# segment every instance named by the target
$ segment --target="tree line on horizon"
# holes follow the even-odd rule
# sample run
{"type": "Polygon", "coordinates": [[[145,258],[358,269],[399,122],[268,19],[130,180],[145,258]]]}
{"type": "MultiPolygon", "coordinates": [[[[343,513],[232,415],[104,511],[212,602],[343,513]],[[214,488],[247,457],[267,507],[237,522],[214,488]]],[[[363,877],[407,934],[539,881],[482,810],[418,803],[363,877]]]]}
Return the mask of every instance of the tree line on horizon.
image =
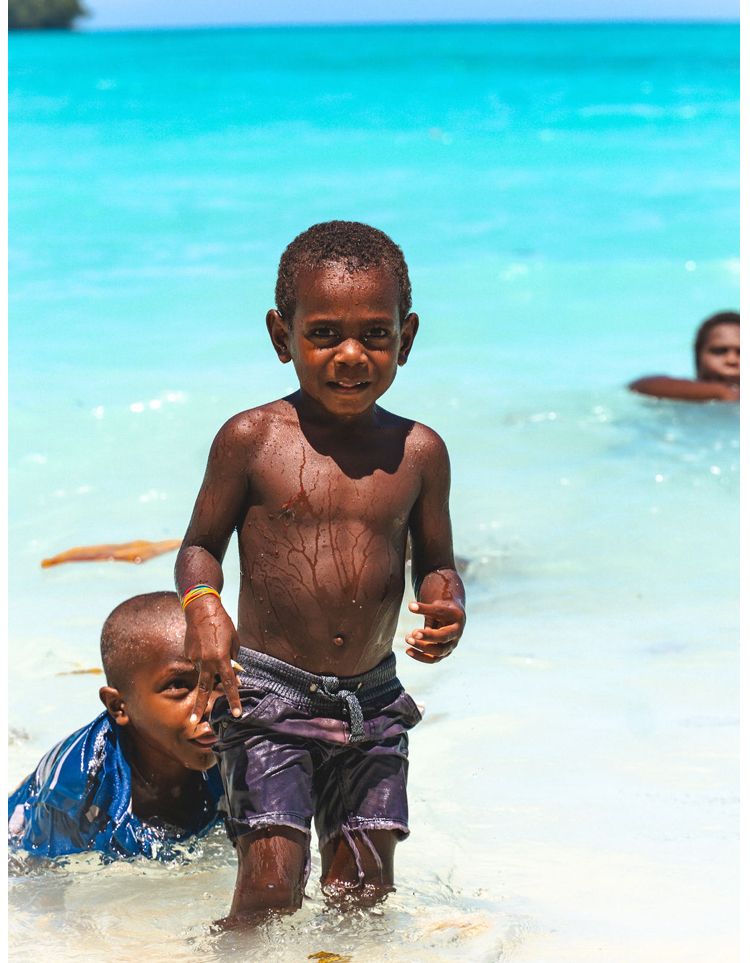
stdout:
{"type": "Polygon", "coordinates": [[[70,29],[77,18],[90,15],[88,11],[79,0],[8,0],[8,30],[61,29],[70,29]]]}

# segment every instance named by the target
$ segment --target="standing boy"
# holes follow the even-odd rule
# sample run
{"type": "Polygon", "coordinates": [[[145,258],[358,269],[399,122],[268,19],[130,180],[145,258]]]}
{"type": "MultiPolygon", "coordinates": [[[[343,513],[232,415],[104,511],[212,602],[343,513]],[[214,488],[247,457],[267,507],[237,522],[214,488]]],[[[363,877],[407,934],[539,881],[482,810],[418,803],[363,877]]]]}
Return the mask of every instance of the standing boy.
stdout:
{"type": "Polygon", "coordinates": [[[309,826],[314,814],[322,858],[322,884],[327,895],[371,900],[392,889],[394,844],[408,834],[406,797],[407,731],[419,721],[419,712],[396,678],[392,644],[403,594],[406,541],[411,534],[416,601],[410,608],[425,617],[425,626],[407,637],[407,655],[429,665],[451,654],[464,628],[464,590],[454,564],[449,510],[449,462],[444,442],[428,427],[385,411],[376,404],[408,357],[417,331],[407,267],[400,249],[383,232],[356,222],[333,221],[312,226],[291,243],[280,258],[275,308],[267,313],[267,328],[280,362],[293,362],[301,388],[287,397],[234,416],[221,428],[212,446],[204,479],[176,565],[176,581],[187,617],[186,656],[201,667],[195,711],[199,719],[216,680],[225,688],[212,714],[229,812],[228,827],[237,847],[239,862],[231,918],[248,918],[270,909],[289,911],[300,906],[309,860],[309,826]],[[237,530],[241,567],[237,630],[221,604],[222,562],[232,531],[237,530]],[[230,657],[242,664],[238,690],[230,657]]]}

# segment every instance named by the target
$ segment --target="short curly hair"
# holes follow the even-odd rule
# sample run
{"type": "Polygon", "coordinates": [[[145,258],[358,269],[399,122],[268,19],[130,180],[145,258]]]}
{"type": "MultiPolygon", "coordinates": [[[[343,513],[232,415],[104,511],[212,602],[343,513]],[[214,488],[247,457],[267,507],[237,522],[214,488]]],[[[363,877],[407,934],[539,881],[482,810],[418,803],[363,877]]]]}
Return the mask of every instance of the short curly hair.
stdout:
{"type": "Polygon", "coordinates": [[[699,367],[700,355],[708,338],[709,333],[717,326],[723,324],[740,324],[740,316],[738,312],[732,311],[724,311],[713,314],[703,321],[697,331],[694,342],[694,356],[696,371],[699,367]]]}
{"type": "Polygon", "coordinates": [[[145,658],[158,652],[166,637],[172,637],[170,633],[184,634],[184,618],[178,596],[174,591],[158,591],[129,598],[116,607],[107,618],[102,628],[100,647],[102,663],[108,684],[125,692],[132,687],[132,668],[145,658]]]}
{"type": "Polygon", "coordinates": [[[275,291],[277,311],[290,323],[295,312],[297,281],[300,271],[335,264],[341,265],[350,273],[376,267],[386,268],[392,272],[398,284],[400,321],[404,321],[411,308],[411,285],[407,267],[402,250],[388,235],[378,229],[360,222],[335,220],[316,224],[297,236],[285,249],[280,260],[275,291]]]}

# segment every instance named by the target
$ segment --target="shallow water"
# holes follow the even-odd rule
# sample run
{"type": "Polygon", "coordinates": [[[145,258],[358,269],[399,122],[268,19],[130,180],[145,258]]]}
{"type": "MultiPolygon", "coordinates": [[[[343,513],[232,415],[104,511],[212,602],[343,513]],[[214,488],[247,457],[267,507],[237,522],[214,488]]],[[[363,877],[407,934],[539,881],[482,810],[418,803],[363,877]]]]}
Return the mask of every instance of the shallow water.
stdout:
{"type": "MultiPolygon", "coordinates": [[[[397,890],[380,910],[343,915],[325,908],[313,873],[302,913],[245,936],[210,929],[227,910],[234,874],[231,846],[216,832],[182,866],[75,859],[53,870],[13,863],[10,878],[11,959],[100,960],[103,952],[125,959],[298,960],[326,950],[353,960],[685,961],[734,959],[737,927],[737,575],[738,413],[735,406],[664,404],[629,395],[621,385],[646,371],[690,372],[690,338],[701,316],[737,304],[737,30],[732,27],[519,28],[205,31],[11,37],[10,110],[11,239],[10,784],[28,772],[48,745],[98,713],[96,675],[66,673],[98,665],[98,631],[110,608],[132,593],[170,587],[173,559],[39,569],[39,560],[76,544],[179,537],[185,528],[212,435],[230,414],[293,389],[292,371],[276,364],[263,327],[279,252],[296,231],[325,216],[357,217],[389,230],[406,249],[422,326],[413,355],[384,400],[386,407],[428,422],[446,438],[454,464],[452,508],[457,552],[469,559],[470,622],[459,652],[433,670],[400,657],[400,676],[428,713],[411,738],[411,838],[397,850],[397,890]]],[[[225,600],[234,609],[238,564],[230,545],[225,600]]]]}

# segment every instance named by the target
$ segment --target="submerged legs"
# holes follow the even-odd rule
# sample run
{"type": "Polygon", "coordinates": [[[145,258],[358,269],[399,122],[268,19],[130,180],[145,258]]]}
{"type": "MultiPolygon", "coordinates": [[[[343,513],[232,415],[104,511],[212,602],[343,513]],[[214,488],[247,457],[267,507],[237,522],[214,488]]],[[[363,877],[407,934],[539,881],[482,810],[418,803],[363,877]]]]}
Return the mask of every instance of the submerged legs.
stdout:
{"type": "MultiPolygon", "coordinates": [[[[273,827],[240,836],[237,842],[238,868],[233,899],[229,915],[223,922],[225,926],[256,925],[272,915],[293,913],[301,907],[308,861],[309,839],[303,832],[285,827],[273,827]]],[[[328,842],[321,850],[322,862],[321,884],[327,900],[333,905],[366,907],[375,905],[394,889],[394,855],[398,835],[390,830],[359,831],[343,828],[341,833],[328,842]]]]}
{"type": "Polygon", "coordinates": [[[301,906],[308,858],[309,842],[307,835],[301,831],[283,827],[274,827],[240,836],[237,842],[238,869],[233,900],[227,922],[252,924],[261,921],[271,913],[292,913],[301,906]]]}
{"type": "Polygon", "coordinates": [[[394,853],[398,835],[393,830],[351,830],[342,826],[342,832],[324,845],[321,850],[322,862],[322,888],[329,902],[341,905],[371,906],[382,900],[394,887],[394,853]]]}

